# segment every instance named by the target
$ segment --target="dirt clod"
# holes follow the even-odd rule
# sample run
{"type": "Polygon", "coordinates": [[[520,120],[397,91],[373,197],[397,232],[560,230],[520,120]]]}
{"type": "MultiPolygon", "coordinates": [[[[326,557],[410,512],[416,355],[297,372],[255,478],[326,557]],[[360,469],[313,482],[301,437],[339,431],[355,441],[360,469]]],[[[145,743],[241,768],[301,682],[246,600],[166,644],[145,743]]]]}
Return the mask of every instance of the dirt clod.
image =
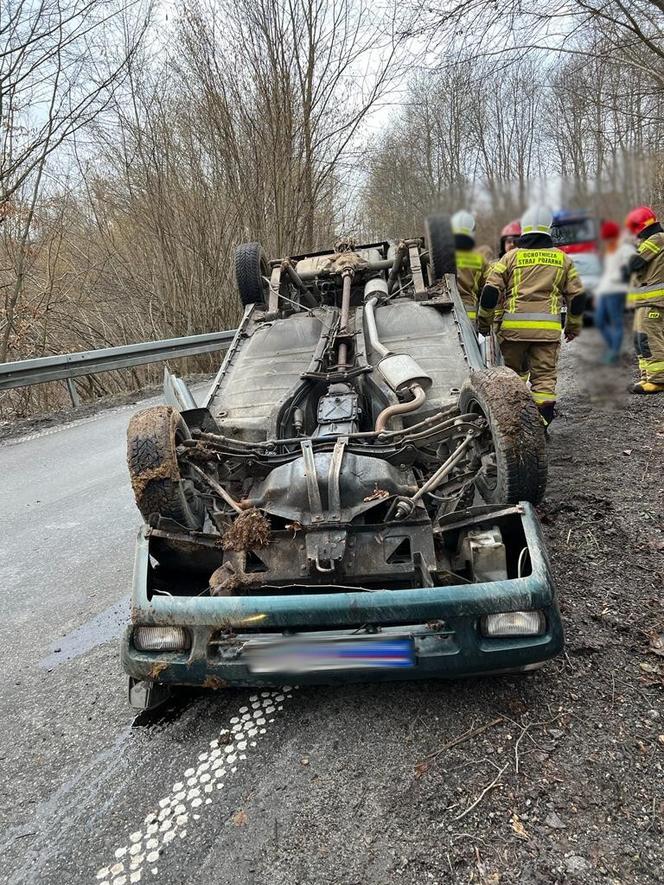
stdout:
{"type": "Polygon", "coordinates": [[[229,529],[227,529],[222,538],[223,546],[227,551],[243,552],[254,549],[259,549],[269,545],[271,533],[269,519],[257,509],[253,508],[238,515],[229,529]]]}
{"type": "Polygon", "coordinates": [[[212,596],[229,596],[238,585],[240,583],[239,578],[233,566],[229,563],[223,563],[220,567],[215,570],[210,577],[209,582],[210,592],[212,596]]]}
{"type": "Polygon", "coordinates": [[[237,827],[242,827],[246,825],[248,820],[247,814],[244,810],[240,809],[233,815],[231,819],[233,824],[237,827]]]}
{"type": "Polygon", "coordinates": [[[217,690],[227,686],[227,684],[224,680],[217,676],[212,675],[207,677],[202,683],[202,687],[208,689],[217,690]]]}

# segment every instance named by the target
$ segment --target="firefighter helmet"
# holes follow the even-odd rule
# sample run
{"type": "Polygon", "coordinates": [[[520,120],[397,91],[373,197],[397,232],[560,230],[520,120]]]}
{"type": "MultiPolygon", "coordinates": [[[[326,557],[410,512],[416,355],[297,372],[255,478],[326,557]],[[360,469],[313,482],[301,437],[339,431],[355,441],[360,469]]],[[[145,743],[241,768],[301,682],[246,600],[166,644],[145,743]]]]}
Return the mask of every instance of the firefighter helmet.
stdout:
{"type": "Polygon", "coordinates": [[[474,238],[476,225],[475,218],[470,212],[463,210],[459,210],[452,216],[451,221],[453,234],[458,235],[462,235],[474,238]]]}
{"type": "Polygon", "coordinates": [[[552,212],[547,208],[543,206],[536,206],[526,210],[521,219],[521,224],[522,234],[527,234],[538,233],[550,235],[553,218],[552,212]]]}
{"type": "Polygon", "coordinates": [[[644,205],[637,207],[630,211],[625,220],[625,227],[634,235],[638,235],[646,229],[657,222],[657,218],[652,208],[644,205]]]}
{"type": "Polygon", "coordinates": [[[512,237],[519,237],[521,234],[521,224],[519,220],[514,220],[505,226],[502,230],[500,236],[501,238],[512,237]]]}

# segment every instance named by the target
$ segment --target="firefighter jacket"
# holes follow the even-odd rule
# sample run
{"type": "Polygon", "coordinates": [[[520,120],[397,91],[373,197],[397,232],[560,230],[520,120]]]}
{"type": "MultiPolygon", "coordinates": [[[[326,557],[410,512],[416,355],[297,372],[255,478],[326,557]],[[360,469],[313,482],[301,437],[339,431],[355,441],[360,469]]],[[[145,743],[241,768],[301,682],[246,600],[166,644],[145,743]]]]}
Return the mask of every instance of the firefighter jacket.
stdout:
{"type": "Polygon", "coordinates": [[[478,298],[488,272],[489,265],[484,256],[472,249],[456,249],[457,285],[461,298],[470,319],[474,320],[476,316],[478,298]]]}
{"type": "Polygon", "coordinates": [[[629,305],[636,308],[648,305],[664,307],[664,232],[660,231],[641,241],[637,249],[637,254],[646,264],[632,274],[627,299],[629,305]]]}
{"type": "Polygon", "coordinates": [[[559,341],[561,333],[561,308],[567,307],[566,330],[578,333],[581,327],[585,298],[582,283],[570,256],[551,246],[550,237],[538,237],[534,247],[519,247],[510,251],[490,266],[478,313],[480,326],[491,326],[497,310],[501,313],[499,330],[501,339],[519,341],[559,341]]]}

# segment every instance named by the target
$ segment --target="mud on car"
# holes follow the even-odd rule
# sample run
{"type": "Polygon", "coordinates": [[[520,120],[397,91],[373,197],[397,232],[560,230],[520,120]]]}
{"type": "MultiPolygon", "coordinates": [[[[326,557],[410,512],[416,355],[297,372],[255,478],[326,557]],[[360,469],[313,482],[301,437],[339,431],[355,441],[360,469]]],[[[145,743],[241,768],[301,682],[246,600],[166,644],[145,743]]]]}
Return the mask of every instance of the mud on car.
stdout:
{"type": "Polygon", "coordinates": [[[157,703],[172,685],[237,686],[454,676],[531,669],[560,651],[563,637],[551,574],[535,509],[546,488],[545,433],[527,388],[518,376],[503,366],[486,366],[456,288],[453,235],[445,215],[427,218],[424,237],[359,245],[345,239],[326,251],[269,260],[258,242],[243,244],[235,252],[237,288],[245,312],[202,406],[198,406],[182,380],[166,373],[165,404],[135,414],[128,428],[128,465],[136,502],[144,520],[136,550],[131,623],[123,640],[122,661],[130,680],[130,700],[139,708],[157,703]]]}

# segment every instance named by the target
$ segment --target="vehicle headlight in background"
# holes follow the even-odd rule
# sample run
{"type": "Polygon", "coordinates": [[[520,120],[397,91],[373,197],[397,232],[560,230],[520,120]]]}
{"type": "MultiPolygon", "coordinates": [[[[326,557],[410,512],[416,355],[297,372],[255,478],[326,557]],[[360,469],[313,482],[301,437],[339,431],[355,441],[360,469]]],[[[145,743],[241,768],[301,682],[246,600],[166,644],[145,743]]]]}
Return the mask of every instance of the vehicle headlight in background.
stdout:
{"type": "Polygon", "coordinates": [[[182,651],[190,648],[191,640],[188,632],[182,627],[140,626],[136,626],[133,632],[133,641],[136,648],[141,651],[182,651]]]}
{"type": "Polygon", "coordinates": [[[546,620],[543,611],[516,611],[492,614],[483,616],[481,620],[481,633],[487,637],[494,637],[535,636],[545,632],[546,620]]]}

